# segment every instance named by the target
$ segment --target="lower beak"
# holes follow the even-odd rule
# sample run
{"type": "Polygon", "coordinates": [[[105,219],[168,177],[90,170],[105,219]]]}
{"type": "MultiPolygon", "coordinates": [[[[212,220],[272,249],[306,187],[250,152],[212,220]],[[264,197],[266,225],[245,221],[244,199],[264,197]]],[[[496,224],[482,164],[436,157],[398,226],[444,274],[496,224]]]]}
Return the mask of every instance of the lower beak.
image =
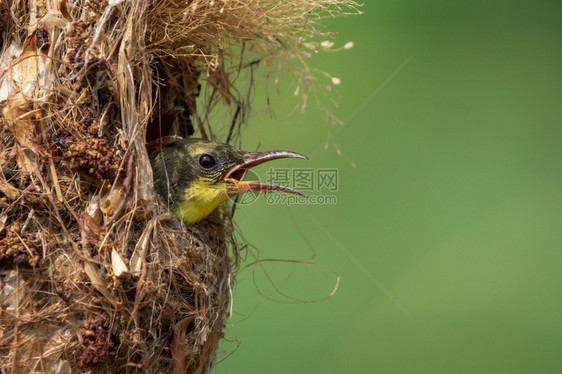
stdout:
{"type": "Polygon", "coordinates": [[[285,158],[290,158],[307,159],[307,157],[298,153],[286,151],[271,151],[267,152],[248,152],[244,154],[241,160],[226,172],[224,179],[227,186],[227,191],[229,195],[235,195],[250,191],[261,192],[271,192],[275,191],[295,194],[306,197],[306,195],[297,190],[285,186],[262,183],[258,181],[243,181],[241,180],[249,169],[253,167],[268,161],[285,158]]]}

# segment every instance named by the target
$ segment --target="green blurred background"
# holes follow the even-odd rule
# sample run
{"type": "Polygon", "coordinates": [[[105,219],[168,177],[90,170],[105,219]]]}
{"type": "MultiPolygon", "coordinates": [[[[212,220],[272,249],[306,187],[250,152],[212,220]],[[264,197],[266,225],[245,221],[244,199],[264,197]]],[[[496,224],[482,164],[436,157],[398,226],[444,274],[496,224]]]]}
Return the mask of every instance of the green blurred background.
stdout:
{"type": "MultiPolygon", "coordinates": [[[[238,349],[215,369],[213,373],[562,373],[562,144],[562,3],[558,1],[444,1],[394,0],[366,2],[361,16],[325,21],[328,28],[336,33],[336,47],[353,40],[355,48],[337,53],[321,53],[310,60],[310,65],[341,79],[342,84],[329,95],[321,92],[330,79],[319,78],[318,100],[312,97],[306,114],[295,111],[294,82],[287,74],[278,94],[271,95],[272,117],[267,109],[265,87],[260,87],[254,96],[254,111],[242,141],[247,150],[289,149],[309,155],[311,160],[277,161],[272,167],[338,168],[339,182],[336,205],[269,205],[263,196],[251,206],[238,207],[235,220],[251,246],[245,252],[249,264],[258,252],[261,259],[311,260],[317,265],[276,261],[249,266],[240,272],[234,290],[233,314],[226,331],[227,340],[220,347],[220,357],[225,357],[242,341],[238,349]],[[339,274],[341,280],[336,294],[322,302],[294,303],[292,298],[311,301],[329,295],[339,274]],[[324,121],[324,111],[332,110],[345,124],[333,126],[324,121]],[[336,110],[328,99],[340,102],[336,110]]],[[[257,171],[265,180],[268,167],[264,166],[257,171]]]]}

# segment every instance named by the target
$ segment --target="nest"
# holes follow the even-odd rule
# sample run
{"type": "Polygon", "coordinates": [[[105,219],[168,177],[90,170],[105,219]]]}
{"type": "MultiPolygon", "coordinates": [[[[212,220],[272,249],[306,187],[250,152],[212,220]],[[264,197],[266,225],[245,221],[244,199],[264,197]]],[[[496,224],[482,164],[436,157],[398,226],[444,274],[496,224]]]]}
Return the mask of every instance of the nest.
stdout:
{"type": "Polygon", "coordinates": [[[314,78],[303,60],[328,36],[315,28],[317,18],[356,11],[352,2],[344,0],[247,1],[149,0],[14,0],[0,2],[0,105],[2,111],[0,193],[0,373],[148,372],[207,373],[213,365],[226,318],[230,289],[239,256],[228,211],[217,212],[202,223],[187,228],[173,216],[153,190],[148,141],[172,134],[217,139],[208,115],[198,115],[196,104],[202,81],[210,88],[205,110],[206,114],[222,101],[235,109],[226,141],[237,139],[248,101],[234,86],[241,72],[264,63],[272,75],[292,65],[304,100],[314,78]]]}

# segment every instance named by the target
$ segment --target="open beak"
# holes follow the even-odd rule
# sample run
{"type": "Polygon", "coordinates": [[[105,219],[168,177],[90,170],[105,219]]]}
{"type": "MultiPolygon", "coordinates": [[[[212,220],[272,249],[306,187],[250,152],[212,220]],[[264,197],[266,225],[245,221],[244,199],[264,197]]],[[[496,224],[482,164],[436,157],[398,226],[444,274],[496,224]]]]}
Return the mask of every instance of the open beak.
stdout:
{"type": "Polygon", "coordinates": [[[289,187],[277,185],[262,183],[258,181],[242,181],[245,174],[251,168],[268,161],[285,158],[290,158],[307,159],[307,157],[298,153],[287,151],[270,151],[266,152],[245,152],[242,159],[225,173],[224,180],[227,186],[227,191],[229,195],[235,195],[250,191],[263,192],[270,192],[275,191],[296,194],[306,197],[306,195],[297,190],[289,187]]]}

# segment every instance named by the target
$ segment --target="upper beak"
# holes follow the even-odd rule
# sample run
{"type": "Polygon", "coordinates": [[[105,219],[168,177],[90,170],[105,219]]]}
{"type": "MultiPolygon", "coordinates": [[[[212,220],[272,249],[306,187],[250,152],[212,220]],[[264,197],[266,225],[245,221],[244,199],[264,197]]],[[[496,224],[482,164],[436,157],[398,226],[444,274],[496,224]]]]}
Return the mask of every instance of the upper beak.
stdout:
{"type": "Polygon", "coordinates": [[[224,176],[224,180],[227,185],[227,192],[231,195],[236,195],[247,191],[265,192],[276,191],[300,195],[306,198],[306,195],[297,190],[289,187],[277,185],[262,183],[258,181],[241,181],[248,169],[268,161],[285,158],[309,159],[305,156],[298,153],[287,151],[269,151],[267,152],[246,152],[240,161],[228,170],[224,176]]]}

